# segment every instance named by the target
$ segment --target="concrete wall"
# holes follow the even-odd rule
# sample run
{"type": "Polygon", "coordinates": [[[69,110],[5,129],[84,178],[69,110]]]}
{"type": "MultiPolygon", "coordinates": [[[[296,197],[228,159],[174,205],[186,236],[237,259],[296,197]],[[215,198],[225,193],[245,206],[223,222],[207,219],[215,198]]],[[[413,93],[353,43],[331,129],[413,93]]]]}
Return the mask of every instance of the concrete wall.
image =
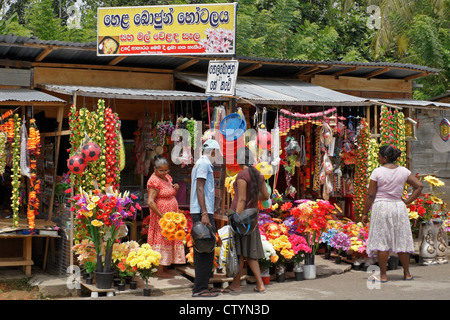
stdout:
{"type": "MultiPolygon", "coordinates": [[[[443,118],[450,120],[450,111],[416,109],[411,111],[411,117],[418,122],[418,126],[416,132],[417,141],[411,141],[411,170],[413,173],[426,174],[433,174],[445,182],[445,186],[438,189],[440,196],[450,202],[450,151],[441,152],[435,149],[433,145],[433,136],[439,133],[439,124],[443,118]]],[[[428,184],[424,181],[424,193],[429,192],[428,184]]],[[[450,140],[447,142],[450,144],[450,140]]]]}

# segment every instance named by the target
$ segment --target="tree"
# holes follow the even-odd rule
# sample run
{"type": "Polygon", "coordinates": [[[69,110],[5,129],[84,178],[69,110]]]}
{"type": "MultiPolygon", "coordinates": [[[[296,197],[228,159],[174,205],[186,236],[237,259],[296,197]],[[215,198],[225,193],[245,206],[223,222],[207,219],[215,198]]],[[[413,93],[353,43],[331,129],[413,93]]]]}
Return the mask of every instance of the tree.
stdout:
{"type": "Polygon", "coordinates": [[[33,0],[29,3],[29,7],[24,16],[26,23],[28,27],[33,33],[37,37],[42,40],[53,40],[60,39],[63,32],[63,29],[61,25],[61,19],[57,18],[52,7],[52,0],[33,0]]]}

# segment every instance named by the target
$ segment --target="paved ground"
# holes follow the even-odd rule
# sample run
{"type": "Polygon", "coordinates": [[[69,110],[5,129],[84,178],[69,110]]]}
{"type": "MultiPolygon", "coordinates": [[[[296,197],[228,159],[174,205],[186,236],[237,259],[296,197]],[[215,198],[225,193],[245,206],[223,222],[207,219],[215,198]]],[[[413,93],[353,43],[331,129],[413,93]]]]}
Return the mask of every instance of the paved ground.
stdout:
{"type": "MultiPolygon", "coordinates": [[[[450,298],[450,264],[427,266],[417,265],[411,265],[410,270],[414,277],[413,281],[404,281],[402,268],[388,271],[389,282],[385,283],[375,283],[367,280],[372,273],[371,271],[360,271],[352,270],[349,264],[343,264],[337,265],[331,261],[320,258],[316,262],[318,266],[318,277],[313,280],[296,281],[292,278],[280,283],[273,280],[267,287],[267,292],[264,294],[253,292],[255,285],[251,283],[243,286],[241,294],[221,294],[217,297],[211,298],[191,298],[191,285],[188,280],[181,277],[165,281],[164,287],[162,280],[154,280],[153,284],[154,288],[158,287],[156,281],[161,281],[159,286],[150,297],[144,297],[139,291],[131,293],[123,292],[111,297],[100,297],[95,299],[104,300],[215,300],[233,300],[237,301],[248,300],[441,300],[450,298]]],[[[91,300],[91,297],[73,297],[68,299],[91,300]]]]}

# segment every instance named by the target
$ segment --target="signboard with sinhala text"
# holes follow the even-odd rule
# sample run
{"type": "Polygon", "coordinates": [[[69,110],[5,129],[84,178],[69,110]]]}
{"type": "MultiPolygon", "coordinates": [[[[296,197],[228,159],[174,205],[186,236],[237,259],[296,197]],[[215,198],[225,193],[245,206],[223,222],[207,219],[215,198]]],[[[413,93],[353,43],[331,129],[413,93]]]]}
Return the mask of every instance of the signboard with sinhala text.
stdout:
{"type": "Polygon", "coordinates": [[[216,93],[234,96],[238,70],[238,60],[225,60],[223,61],[210,61],[209,64],[207,78],[207,83],[205,93],[216,93]]]}
{"type": "Polygon", "coordinates": [[[127,55],[177,55],[181,54],[198,55],[218,54],[235,55],[235,49],[236,3],[220,4],[170,5],[162,6],[128,7],[98,8],[97,55],[110,55],[114,56],[127,55]]]}

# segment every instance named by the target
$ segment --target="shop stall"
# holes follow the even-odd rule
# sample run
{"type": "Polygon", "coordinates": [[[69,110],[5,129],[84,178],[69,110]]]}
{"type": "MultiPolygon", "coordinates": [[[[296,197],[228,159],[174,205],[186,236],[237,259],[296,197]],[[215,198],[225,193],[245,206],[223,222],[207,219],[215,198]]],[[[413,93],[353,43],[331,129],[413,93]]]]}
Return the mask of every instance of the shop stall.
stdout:
{"type": "MultiPolygon", "coordinates": [[[[41,153],[41,136],[35,116],[37,112],[48,107],[57,109],[62,118],[65,101],[40,91],[24,89],[15,90],[0,90],[0,114],[1,118],[0,131],[0,150],[1,198],[0,239],[3,243],[0,247],[2,248],[0,266],[23,266],[26,275],[31,275],[31,267],[34,263],[32,259],[32,251],[33,239],[45,238],[45,249],[42,267],[46,270],[47,257],[50,239],[58,237],[57,227],[51,220],[39,218],[39,194],[43,185],[41,171],[43,164],[41,153]],[[22,241],[22,250],[15,250],[19,248],[22,241]],[[22,251],[22,256],[16,255],[22,251]]],[[[50,169],[49,173],[52,178],[56,175],[56,171],[50,169]]]]}

